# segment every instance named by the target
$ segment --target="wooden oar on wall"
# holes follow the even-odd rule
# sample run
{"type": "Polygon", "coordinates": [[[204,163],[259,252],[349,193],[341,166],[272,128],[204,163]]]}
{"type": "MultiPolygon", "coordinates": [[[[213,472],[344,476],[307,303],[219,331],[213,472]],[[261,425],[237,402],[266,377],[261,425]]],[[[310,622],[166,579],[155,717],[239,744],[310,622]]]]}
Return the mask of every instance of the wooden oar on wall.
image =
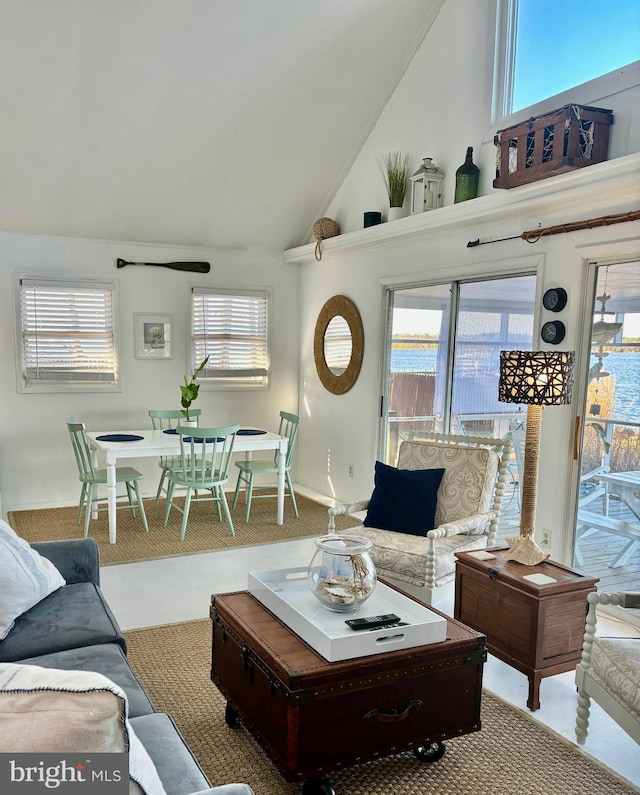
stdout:
{"type": "Polygon", "coordinates": [[[122,268],[128,265],[162,267],[180,271],[200,273],[208,273],[210,270],[210,263],[206,262],[172,262],[164,263],[142,262],[130,262],[118,257],[117,262],[117,268],[122,268]]]}

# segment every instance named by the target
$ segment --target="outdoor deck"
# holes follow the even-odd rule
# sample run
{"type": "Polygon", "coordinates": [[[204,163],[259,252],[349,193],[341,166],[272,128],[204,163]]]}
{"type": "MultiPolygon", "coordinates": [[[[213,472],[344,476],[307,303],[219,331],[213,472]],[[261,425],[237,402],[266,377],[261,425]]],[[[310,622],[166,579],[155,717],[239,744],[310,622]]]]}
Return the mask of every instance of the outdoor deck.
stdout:
{"type": "MultiPolygon", "coordinates": [[[[573,567],[599,578],[598,591],[613,592],[628,590],[640,591],[640,542],[624,565],[611,568],[610,564],[628,543],[628,539],[595,530],[591,535],[583,537],[580,541],[583,563],[573,567]]],[[[501,517],[498,533],[498,542],[506,542],[506,538],[517,535],[519,531],[519,511],[516,496],[511,501],[507,495],[501,517]]],[[[637,525],[637,519],[622,501],[612,496],[609,500],[609,517],[626,521],[637,525]]],[[[592,504],[588,508],[595,513],[602,513],[599,505],[592,504]]],[[[640,618],[640,610],[633,610],[633,614],[640,618]]]]}

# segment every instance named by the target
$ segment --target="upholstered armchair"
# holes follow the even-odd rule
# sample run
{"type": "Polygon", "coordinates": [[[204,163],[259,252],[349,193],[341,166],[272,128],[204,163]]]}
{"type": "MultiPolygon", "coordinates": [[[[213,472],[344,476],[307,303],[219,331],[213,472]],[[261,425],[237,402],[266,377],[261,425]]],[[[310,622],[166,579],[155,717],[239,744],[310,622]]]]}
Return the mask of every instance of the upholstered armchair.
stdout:
{"type": "Polygon", "coordinates": [[[594,593],[587,596],[589,606],[586,622],[582,656],[576,670],[576,684],[578,691],[578,703],[575,733],[579,744],[585,744],[588,732],[591,699],[595,700],[636,742],[640,744],[640,637],[596,637],[597,617],[597,604],[620,606],[624,608],[640,609],[640,592],[594,593]]]}
{"type": "Polygon", "coordinates": [[[422,440],[404,441],[400,445],[397,466],[399,478],[405,477],[403,472],[444,470],[436,492],[433,528],[416,534],[372,526],[370,506],[373,500],[386,500],[387,513],[405,513],[405,503],[412,502],[418,513],[421,509],[428,510],[428,497],[424,497],[424,505],[416,503],[415,494],[406,491],[401,498],[388,489],[379,491],[377,463],[376,468],[376,487],[371,499],[329,508],[329,533],[335,532],[335,516],[368,511],[363,524],[347,531],[369,538],[373,544],[371,553],[379,576],[406,592],[429,604],[446,592],[437,590],[455,580],[455,552],[480,549],[494,544],[502,502],[511,444],[511,440],[457,435],[431,434],[422,440]]]}

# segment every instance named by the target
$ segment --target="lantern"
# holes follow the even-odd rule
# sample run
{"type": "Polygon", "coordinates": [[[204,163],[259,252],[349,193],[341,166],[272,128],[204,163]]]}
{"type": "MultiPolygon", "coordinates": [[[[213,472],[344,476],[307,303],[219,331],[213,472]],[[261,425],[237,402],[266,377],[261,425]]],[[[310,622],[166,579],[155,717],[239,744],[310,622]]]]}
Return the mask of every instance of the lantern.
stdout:
{"type": "Polygon", "coordinates": [[[445,175],[441,169],[434,165],[431,158],[424,158],[422,166],[410,177],[411,185],[411,215],[442,207],[442,192],[441,185],[445,175]]]}

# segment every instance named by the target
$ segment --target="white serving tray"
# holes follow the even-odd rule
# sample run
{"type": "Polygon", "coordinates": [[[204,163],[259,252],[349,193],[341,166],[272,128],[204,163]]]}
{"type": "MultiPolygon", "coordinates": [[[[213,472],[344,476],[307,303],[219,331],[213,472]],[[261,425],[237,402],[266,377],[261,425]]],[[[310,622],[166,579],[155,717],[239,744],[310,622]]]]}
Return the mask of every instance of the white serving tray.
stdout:
{"type": "Polygon", "coordinates": [[[248,591],[329,662],[337,661],[440,642],[446,640],[447,619],[380,582],[369,599],[356,611],[348,613],[330,611],[322,606],[308,586],[306,567],[248,573],[248,591]],[[353,631],[345,623],[346,619],[378,615],[395,613],[408,625],[398,627],[359,631],[353,631]]]}

